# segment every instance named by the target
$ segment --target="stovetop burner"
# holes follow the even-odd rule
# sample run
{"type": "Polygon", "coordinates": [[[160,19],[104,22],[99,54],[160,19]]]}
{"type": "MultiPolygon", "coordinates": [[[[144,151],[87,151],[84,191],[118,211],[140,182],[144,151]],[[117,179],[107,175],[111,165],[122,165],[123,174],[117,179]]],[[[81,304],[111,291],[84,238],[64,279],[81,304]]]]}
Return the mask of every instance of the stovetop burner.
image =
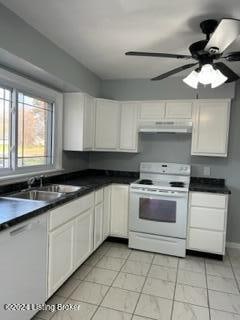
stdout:
{"type": "Polygon", "coordinates": [[[143,179],[139,181],[139,184],[152,185],[153,185],[153,184],[152,180],[148,179],[143,179]]]}
{"type": "Polygon", "coordinates": [[[172,187],[176,187],[183,188],[184,186],[184,182],[178,181],[173,181],[169,183],[171,186],[172,187]]]}

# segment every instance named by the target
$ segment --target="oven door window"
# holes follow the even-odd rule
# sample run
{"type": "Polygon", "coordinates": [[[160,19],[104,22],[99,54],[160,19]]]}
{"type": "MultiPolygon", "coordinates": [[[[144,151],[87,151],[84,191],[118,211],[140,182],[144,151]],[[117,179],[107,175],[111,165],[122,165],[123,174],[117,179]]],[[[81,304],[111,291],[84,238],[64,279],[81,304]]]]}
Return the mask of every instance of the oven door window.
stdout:
{"type": "Polygon", "coordinates": [[[156,199],[144,198],[140,198],[139,201],[140,201],[139,206],[139,218],[142,219],[154,221],[172,223],[176,223],[176,200],[170,200],[156,199]]]}

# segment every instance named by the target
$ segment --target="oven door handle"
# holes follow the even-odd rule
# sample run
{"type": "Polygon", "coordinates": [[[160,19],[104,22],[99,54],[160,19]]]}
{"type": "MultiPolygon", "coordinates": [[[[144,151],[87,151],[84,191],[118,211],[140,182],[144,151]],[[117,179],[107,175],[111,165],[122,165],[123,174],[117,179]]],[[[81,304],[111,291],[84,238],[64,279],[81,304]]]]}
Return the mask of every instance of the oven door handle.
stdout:
{"type": "Polygon", "coordinates": [[[171,193],[165,192],[154,192],[154,193],[151,191],[135,189],[132,188],[130,191],[130,193],[141,194],[151,195],[153,197],[164,196],[171,197],[186,198],[188,197],[188,193],[180,192],[169,192],[171,193]]]}

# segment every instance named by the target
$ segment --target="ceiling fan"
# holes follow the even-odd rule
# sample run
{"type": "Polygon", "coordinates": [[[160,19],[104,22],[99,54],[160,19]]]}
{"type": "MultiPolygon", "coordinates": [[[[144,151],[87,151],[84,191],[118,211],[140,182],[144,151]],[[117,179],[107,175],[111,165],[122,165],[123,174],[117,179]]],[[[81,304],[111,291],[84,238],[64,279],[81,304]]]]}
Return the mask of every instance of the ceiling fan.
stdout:
{"type": "Polygon", "coordinates": [[[188,75],[183,81],[190,86],[197,89],[199,83],[206,85],[211,84],[212,89],[226,82],[232,82],[238,80],[240,77],[224,63],[220,60],[223,59],[229,62],[233,62],[240,61],[240,52],[233,52],[224,54],[227,48],[236,40],[240,33],[240,20],[232,19],[222,19],[218,24],[218,20],[206,20],[200,23],[200,27],[202,31],[206,36],[206,39],[194,43],[189,46],[190,55],[147,52],[138,52],[132,51],[124,53],[129,56],[141,56],[152,57],[169,58],[187,60],[196,60],[194,62],[181,66],[151,79],[152,80],[161,80],[184,70],[197,66],[197,68],[188,75]]]}

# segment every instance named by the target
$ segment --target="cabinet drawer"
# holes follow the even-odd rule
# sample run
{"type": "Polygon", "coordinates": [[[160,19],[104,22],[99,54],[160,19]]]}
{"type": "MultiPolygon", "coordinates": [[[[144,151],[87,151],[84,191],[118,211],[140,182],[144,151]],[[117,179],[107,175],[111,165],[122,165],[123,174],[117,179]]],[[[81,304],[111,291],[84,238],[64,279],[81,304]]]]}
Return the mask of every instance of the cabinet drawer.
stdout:
{"type": "Polygon", "coordinates": [[[61,207],[55,209],[50,212],[50,230],[51,230],[65,223],[78,215],[82,212],[86,211],[88,209],[93,206],[94,202],[94,195],[95,194],[91,193],[89,194],[71,202],[61,206],[61,207]]]}
{"type": "Polygon", "coordinates": [[[99,204],[99,203],[103,202],[103,188],[98,190],[95,192],[95,205],[99,204]]]}
{"type": "Polygon", "coordinates": [[[188,249],[212,253],[223,254],[224,254],[225,249],[224,245],[225,233],[223,232],[212,231],[197,229],[190,228],[188,238],[188,249]]]}
{"type": "Polygon", "coordinates": [[[190,210],[190,227],[192,227],[204,229],[210,229],[220,231],[224,231],[225,225],[225,210],[223,209],[208,208],[200,207],[191,207],[190,210]]]}
{"type": "Polygon", "coordinates": [[[225,209],[226,207],[227,197],[226,195],[214,194],[202,192],[191,192],[190,202],[191,206],[203,207],[212,208],[220,208],[225,209]]]}

